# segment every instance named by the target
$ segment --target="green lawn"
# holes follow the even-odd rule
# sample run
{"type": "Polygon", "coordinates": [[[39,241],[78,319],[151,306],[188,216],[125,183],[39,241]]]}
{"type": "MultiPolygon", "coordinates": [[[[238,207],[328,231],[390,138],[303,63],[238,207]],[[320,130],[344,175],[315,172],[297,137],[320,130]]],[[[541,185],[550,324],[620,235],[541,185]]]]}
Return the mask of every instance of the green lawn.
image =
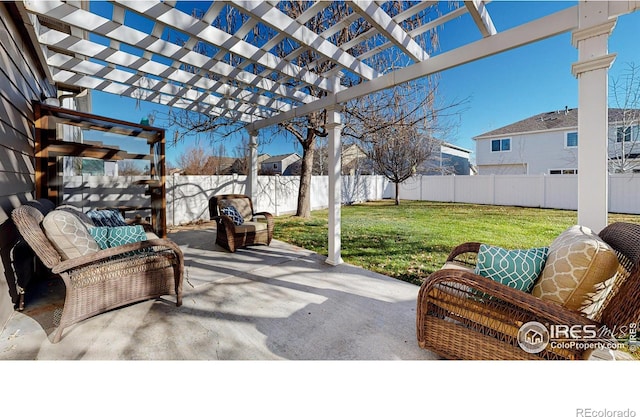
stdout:
{"type": "MultiPolygon", "coordinates": [[[[568,227],[577,222],[577,213],[573,211],[468,204],[403,201],[396,207],[391,200],[385,200],[342,207],[342,256],[344,261],[380,273],[419,285],[425,277],[442,266],[451,248],[463,242],[477,241],[513,249],[548,246],[555,237],[568,227]]],[[[306,220],[290,216],[277,216],[274,237],[322,254],[327,255],[327,210],[312,211],[312,218],[306,220]]],[[[640,222],[640,216],[611,214],[610,221],[640,222]]]]}

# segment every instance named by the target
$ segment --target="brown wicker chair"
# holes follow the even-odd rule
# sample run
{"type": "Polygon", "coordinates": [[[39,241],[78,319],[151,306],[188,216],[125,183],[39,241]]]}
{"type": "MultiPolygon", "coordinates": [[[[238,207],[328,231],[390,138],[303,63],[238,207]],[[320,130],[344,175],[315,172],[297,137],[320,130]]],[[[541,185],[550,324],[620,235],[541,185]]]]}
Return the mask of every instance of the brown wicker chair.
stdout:
{"type": "Polygon", "coordinates": [[[241,194],[226,194],[213,196],[209,201],[209,210],[211,220],[215,220],[217,223],[216,243],[234,253],[239,248],[254,245],[270,245],[273,236],[274,222],[272,214],[265,212],[261,212],[255,213],[252,202],[249,196],[241,194]],[[235,225],[231,217],[221,213],[221,209],[230,205],[234,206],[244,219],[243,225],[235,225]],[[266,221],[259,221],[260,217],[264,218],[266,221]]]}
{"type": "MultiPolygon", "coordinates": [[[[592,351],[587,349],[562,349],[550,343],[540,353],[528,353],[518,346],[518,332],[522,324],[533,321],[546,325],[552,324],[573,326],[589,324],[598,328],[617,329],[627,328],[640,320],[640,225],[625,223],[614,223],[602,230],[598,235],[615,250],[620,264],[613,288],[606,297],[602,307],[591,320],[579,312],[567,309],[558,304],[536,298],[530,294],[501,284],[463,269],[444,268],[431,274],[422,285],[417,298],[417,338],[420,347],[434,352],[445,358],[478,360],[489,359],[507,360],[522,359],[586,359],[592,351]]],[[[446,262],[475,266],[475,257],[479,249],[480,243],[465,243],[453,249],[446,262]]]]}
{"type": "Polygon", "coordinates": [[[99,251],[95,253],[63,261],[60,255],[42,230],[41,225],[47,210],[36,208],[34,204],[25,204],[12,211],[12,218],[20,234],[42,262],[52,273],[60,276],[64,282],[66,292],[64,305],[59,325],[52,342],[57,343],[61,338],[63,330],[73,324],[107,311],[129,304],[166,295],[176,295],[176,306],[182,305],[182,291],[184,264],[183,253],[175,243],[165,239],[156,239],[128,244],[99,251]]]}

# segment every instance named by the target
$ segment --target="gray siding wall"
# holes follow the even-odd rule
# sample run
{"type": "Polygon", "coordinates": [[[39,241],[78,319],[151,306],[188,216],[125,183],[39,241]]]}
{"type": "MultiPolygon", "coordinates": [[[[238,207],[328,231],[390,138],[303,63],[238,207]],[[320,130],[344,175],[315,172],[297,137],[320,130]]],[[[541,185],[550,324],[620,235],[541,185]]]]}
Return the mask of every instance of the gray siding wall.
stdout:
{"type": "Polygon", "coordinates": [[[4,326],[13,311],[14,304],[12,298],[15,294],[15,279],[11,262],[12,249],[17,238],[17,233],[10,218],[11,210],[24,202],[34,198],[34,127],[32,101],[40,98],[41,92],[45,91],[50,95],[56,91],[47,81],[33,55],[30,39],[15,24],[16,14],[13,4],[0,2],[0,260],[0,328],[4,326]]]}
{"type": "Polygon", "coordinates": [[[481,175],[491,174],[500,175],[511,174],[546,175],[552,169],[577,169],[577,148],[567,148],[565,144],[567,132],[577,131],[575,129],[561,130],[507,136],[503,138],[511,138],[511,150],[504,152],[491,152],[491,141],[498,138],[476,139],[476,162],[481,175]],[[526,168],[526,172],[515,172],[514,167],[518,165],[526,168]]]}

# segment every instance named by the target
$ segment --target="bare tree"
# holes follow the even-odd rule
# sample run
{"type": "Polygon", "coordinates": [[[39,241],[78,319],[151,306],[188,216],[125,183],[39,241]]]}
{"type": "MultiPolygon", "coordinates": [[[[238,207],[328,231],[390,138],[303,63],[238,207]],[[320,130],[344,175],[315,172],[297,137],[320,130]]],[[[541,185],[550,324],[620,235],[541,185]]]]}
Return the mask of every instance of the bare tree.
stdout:
{"type": "Polygon", "coordinates": [[[356,140],[365,151],[372,162],[374,171],[383,175],[395,184],[395,202],[399,205],[399,185],[415,174],[420,166],[430,159],[443,140],[438,138],[446,137],[447,132],[451,130],[451,116],[458,116],[467,99],[442,105],[436,99],[437,87],[430,82],[414,82],[401,85],[374,95],[365,97],[346,107],[347,122],[343,133],[348,137],[356,140]]]}
{"type": "Polygon", "coordinates": [[[206,169],[209,161],[210,153],[206,152],[201,146],[191,146],[186,149],[180,154],[178,155],[177,162],[179,167],[183,169],[185,175],[210,175],[213,173],[206,169]]]}
{"type": "MultiPolygon", "coordinates": [[[[302,217],[310,217],[310,187],[316,140],[325,136],[326,111],[322,110],[279,124],[280,131],[289,134],[301,149],[302,154],[298,200],[296,215],[302,217]]],[[[180,140],[186,136],[205,132],[216,138],[226,138],[240,135],[242,126],[224,113],[218,116],[172,111],[168,114],[170,123],[182,129],[175,139],[180,140]]],[[[365,19],[353,19],[346,25],[339,25],[339,30],[326,35],[326,39],[339,47],[353,43],[346,50],[356,57],[363,53],[380,47],[380,36],[361,36],[376,29],[365,19]],[[367,39],[357,41],[356,38],[367,39]]],[[[301,48],[293,41],[285,39],[272,49],[279,57],[295,56],[294,60],[296,65],[319,74],[330,74],[338,68],[334,59],[328,59],[313,48],[301,48]]],[[[326,2],[325,10],[310,18],[306,17],[305,26],[316,33],[322,33],[334,25],[345,20],[352,13],[350,2],[326,2]]],[[[381,73],[388,72],[396,67],[405,65],[407,58],[395,48],[390,48],[368,60],[368,64],[381,73]]],[[[217,16],[212,24],[234,34],[249,18],[245,15],[230,7],[217,16]]],[[[438,16],[438,4],[434,3],[408,19],[401,19],[400,24],[408,33],[438,16]]],[[[293,19],[303,16],[312,3],[305,1],[279,1],[276,7],[293,19]]],[[[415,34],[414,40],[429,53],[437,47],[438,40],[436,28],[415,34]]],[[[265,25],[255,25],[250,35],[256,43],[262,44],[279,35],[276,30],[265,25]]],[[[389,16],[394,17],[414,6],[414,2],[400,1],[381,2],[380,6],[389,16]]],[[[321,98],[329,94],[326,90],[308,83],[301,89],[311,97],[321,98]]],[[[222,56],[209,46],[199,43],[193,49],[208,56],[222,56]]],[[[243,59],[229,52],[222,59],[230,65],[242,64],[243,59]]],[[[357,76],[348,74],[341,82],[349,86],[361,83],[363,79],[357,76]]],[[[258,65],[246,67],[258,74],[265,69],[258,65]]],[[[193,15],[199,17],[205,14],[201,11],[194,11],[193,15]]],[[[186,71],[199,72],[200,68],[185,68],[186,71]]],[[[221,79],[220,81],[233,84],[235,80],[221,79]]]]}
{"type": "Polygon", "coordinates": [[[379,172],[395,184],[395,204],[399,205],[399,185],[415,174],[417,167],[429,158],[432,154],[437,141],[421,132],[420,133],[416,127],[401,125],[385,129],[379,132],[387,137],[383,140],[373,140],[370,155],[378,172],[379,172]]]}
{"type": "Polygon", "coordinates": [[[347,111],[350,122],[345,129],[347,135],[358,139],[368,156],[372,160],[375,171],[383,175],[395,184],[395,204],[399,205],[399,185],[415,174],[418,167],[431,156],[435,147],[439,142],[433,137],[429,117],[435,119],[435,115],[425,110],[433,107],[432,96],[427,95],[424,101],[417,99],[418,95],[412,93],[409,85],[403,85],[366,99],[347,111]]]}
{"type": "Polygon", "coordinates": [[[144,169],[138,164],[134,161],[130,160],[123,160],[118,162],[118,176],[132,176],[143,175],[144,169]]]}
{"type": "Polygon", "coordinates": [[[218,146],[214,147],[212,152],[206,159],[205,165],[203,171],[203,173],[210,175],[222,175],[228,164],[226,161],[228,159],[226,156],[226,149],[223,143],[219,143],[218,146]]]}
{"type": "Polygon", "coordinates": [[[250,162],[249,148],[248,139],[244,137],[236,146],[234,149],[234,156],[237,160],[234,162],[233,171],[236,173],[242,175],[248,175],[250,162]]]}
{"type": "Polygon", "coordinates": [[[609,136],[609,159],[610,173],[621,173],[632,172],[640,166],[638,159],[640,155],[640,66],[630,61],[619,77],[612,79],[610,87],[610,97],[616,108],[610,110],[610,121],[616,129],[615,134],[609,136]]]}

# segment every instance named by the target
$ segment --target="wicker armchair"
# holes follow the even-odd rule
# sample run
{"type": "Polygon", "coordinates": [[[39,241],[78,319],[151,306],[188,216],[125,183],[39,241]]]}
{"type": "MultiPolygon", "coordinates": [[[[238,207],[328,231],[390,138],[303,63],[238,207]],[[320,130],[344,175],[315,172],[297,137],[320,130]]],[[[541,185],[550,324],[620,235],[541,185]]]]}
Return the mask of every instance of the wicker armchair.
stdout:
{"type": "Polygon", "coordinates": [[[254,213],[252,201],[249,196],[241,194],[227,194],[213,196],[209,201],[209,205],[210,219],[217,221],[217,228],[216,243],[234,253],[239,248],[254,245],[269,245],[273,237],[274,221],[272,214],[265,212],[254,213]],[[222,209],[229,206],[233,206],[243,218],[243,223],[240,225],[236,225],[231,217],[222,213],[222,209]],[[260,217],[267,221],[259,221],[260,217]]]}
{"type": "MultiPolygon", "coordinates": [[[[640,225],[625,223],[614,223],[602,230],[598,235],[613,248],[620,261],[613,288],[608,294],[597,314],[591,319],[576,311],[567,309],[559,304],[539,299],[528,293],[506,286],[462,268],[444,268],[431,274],[422,285],[417,298],[417,338],[420,347],[430,350],[445,358],[478,360],[489,359],[509,360],[520,359],[586,359],[592,351],[582,348],[568,348],[550,343],[539,353],[528,353],[518,345],[518,334],[522,324],[534,321],[546,325],[592,325],[599,329],[627,329],[640,320],[640,225]]],[[[457,265],[474,265],[480,243],[466,243],[453,249],[446,261],[457,265]]]]}
{"type": "Polygon", "coordinates": [[[64,282],[66,292],[64,305],[59,325],[53,339],[53,343],[57,343],[61,338],[63,330],[73,324],[107,311],[129,304],[166,295],[176,295],[176,306],[182,305],[182,291],[184,264],[183,253],[175,243],[165,239],[155,239],[133,243],[106,249],[90,254],[66,260],[62,260],[60,255],[42,230],[41,224],[48,210],[36,204],[25,204],[13,210],[11,216],[20,234],[42,262],[52,273],[60,276],[64,282]]]}

